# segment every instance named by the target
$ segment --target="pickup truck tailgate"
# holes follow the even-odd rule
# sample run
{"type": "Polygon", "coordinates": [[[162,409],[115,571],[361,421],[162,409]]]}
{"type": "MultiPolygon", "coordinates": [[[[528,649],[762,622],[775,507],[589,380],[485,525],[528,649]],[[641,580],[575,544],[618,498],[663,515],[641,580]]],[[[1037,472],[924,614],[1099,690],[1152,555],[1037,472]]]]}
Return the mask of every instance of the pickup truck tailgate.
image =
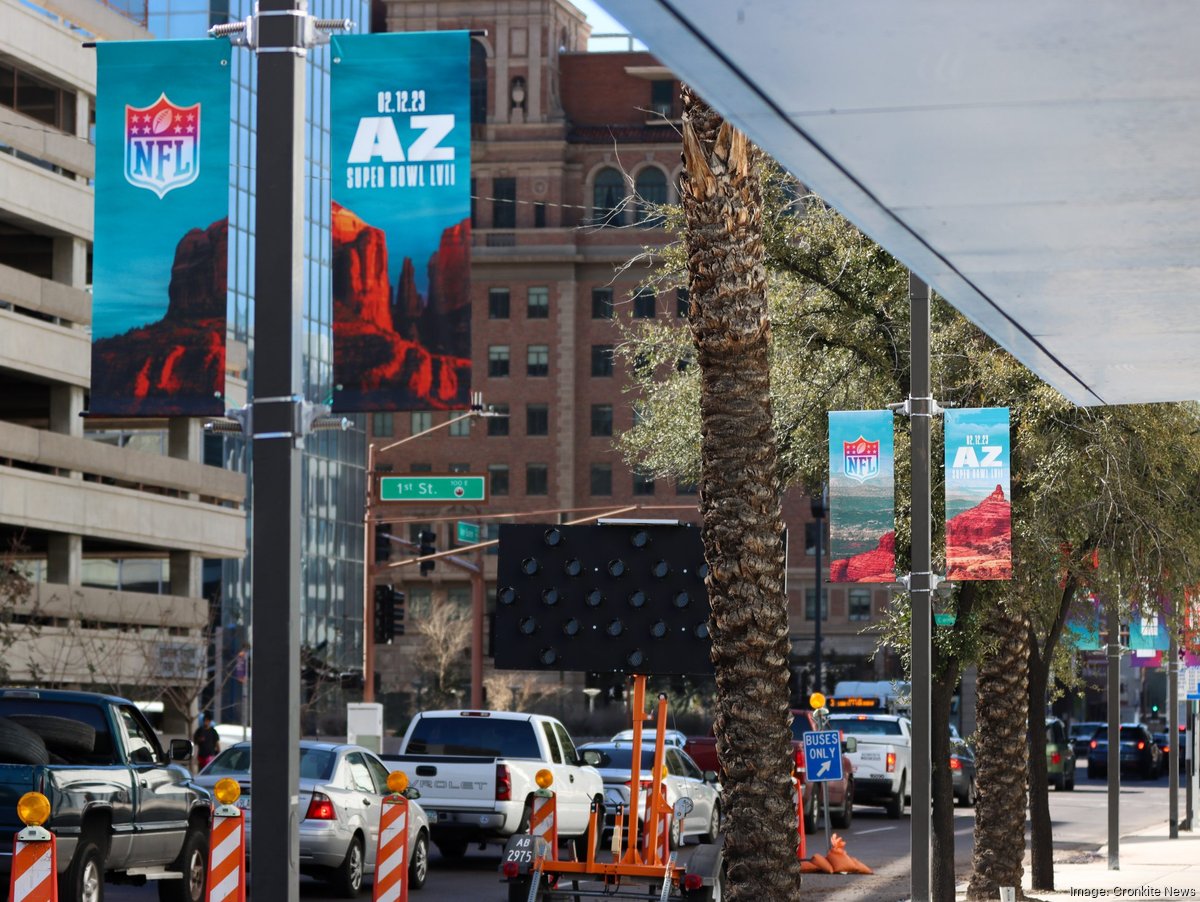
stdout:
{"type": "Polygon", "coordinates": [[[453,804],[470,805],[491,804],[496,799],[497,766],[495,757],[479,756],[441,757],[434,758],[420,755],[383,756],[389,768],[404,770],[408,775],[410,784],[420,790],[422,804],[453,804]]]}
{"type": "Polygon", "coordinates": [[[888,752],[895,744],[890,742],[879,742],[877,737],[867,738],[856,736],[852,733],[847,733],[846,736],[854,736],[857,742],[857,751],[847,754],[856,767],[864,772],[864,776],[868,773],[879,773],[886,771],[887,756],[888,752]]]}

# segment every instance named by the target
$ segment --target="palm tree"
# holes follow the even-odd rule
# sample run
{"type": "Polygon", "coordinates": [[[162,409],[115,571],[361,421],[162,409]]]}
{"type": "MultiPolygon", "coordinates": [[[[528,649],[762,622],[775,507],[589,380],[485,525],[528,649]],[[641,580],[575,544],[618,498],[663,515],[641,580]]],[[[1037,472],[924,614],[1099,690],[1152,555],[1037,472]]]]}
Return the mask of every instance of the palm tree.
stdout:
{"type": "Polygon", "coordinates": [[[777,445],[771,417],[768,316],[759,169],[760,151],[687,88],[683,93],[683,140],[685,171],[681,186],[690,299],[689,322],[700,375],[702,536],[709,573],[707,587],[712,609],[710,628],[717,689],[715,726],[729,812],[724,845],[730,900],[789,900],[797,897],[800,887],[795,804],[793,800],[788,673],[789,643],[777,445]]]}

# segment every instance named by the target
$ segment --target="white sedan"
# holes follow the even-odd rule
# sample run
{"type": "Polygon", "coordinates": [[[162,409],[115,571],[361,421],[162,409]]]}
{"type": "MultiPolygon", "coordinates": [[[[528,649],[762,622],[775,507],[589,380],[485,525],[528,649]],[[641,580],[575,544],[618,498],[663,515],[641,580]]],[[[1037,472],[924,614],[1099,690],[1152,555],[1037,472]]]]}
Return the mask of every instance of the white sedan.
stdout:
{"type": "MultiPolygon", "coordinates": [[[[672,817],[670,837],[671,848],[679,848],[686,836],[697,836],[701,843],[713,843],[721,830],[721,789],[715,771],[703,772],[689,756],[680,749],[666,744],[664,751],[664,764],[667,774],[664,780],[668,804],[674,807],[677,800],[685,798],[691,801],[692,809],[681,821],[672,817]]],[[[590,749],[600,754],[600,762],[595,766],[605,784],[607,800],[604,843],[608,841],[615,823],[615,803],[629,805],[632,768],[632,748],[628,742],[587,743],[579,747],[580,754],[590,749]]],[[[648,793],[653,785],[654,746],[650,745],[642,748],[639,779],[642,810],[639,816],[639,831],[643,836],[648,793]]]]}

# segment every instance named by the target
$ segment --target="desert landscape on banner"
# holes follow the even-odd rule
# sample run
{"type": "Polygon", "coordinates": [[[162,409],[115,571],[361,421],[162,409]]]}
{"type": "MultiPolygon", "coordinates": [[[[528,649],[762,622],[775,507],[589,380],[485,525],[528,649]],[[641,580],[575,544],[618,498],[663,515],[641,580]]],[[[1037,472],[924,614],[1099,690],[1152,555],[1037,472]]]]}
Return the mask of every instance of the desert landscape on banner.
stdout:
{"type": "Polygon", "coordinates": [[[405,255],[394,293],[388,277],[388,250],[385,233],[335,201],[332,205],[333,271],[334,409],[339,412],[466,409],[469,405],[471,374],[470,345],[470,284],[469,279],[470,217],[444,229],[438,246],[427,261],[428,297],[417,292],[414,262],[405,255]]]}
{"type": "Polygon", "coordinates": [[[162,319],[94,342],[90,413],[135,416],[197,416],[223,414],[224,402],[228,220],[224,217],[203,229],[194,227],[176,245],[168,290],[169,305],[162,319]]]}
{"type": "Polygon", "coordinates": [[[995,490],[977,505],[952,517],[946,524],[946,538],[947,580],[987,580],[1010,579],[1012,575],[1011,546],[1011,503],[1005,496],[1003,487],[998,484],[995,490]]]}

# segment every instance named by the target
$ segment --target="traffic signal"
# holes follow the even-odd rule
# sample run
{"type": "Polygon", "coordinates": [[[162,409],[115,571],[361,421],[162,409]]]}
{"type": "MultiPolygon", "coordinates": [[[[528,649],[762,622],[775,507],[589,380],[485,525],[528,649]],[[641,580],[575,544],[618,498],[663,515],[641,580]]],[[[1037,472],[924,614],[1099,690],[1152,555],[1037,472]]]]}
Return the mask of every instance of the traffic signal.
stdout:
{"type": "Polygon", "coordinates": [[[393,638],[405,635],[404,612],[406,597],[405,593],[399,590],[393,589],[392,593],[393,627],[393,638]]]}
{"type": "Polygon", "coordinates": [[[395,606],[393,600],[393,591],[391,586],[379,585],[374,588],[374,636],[376,644],[385,644],[391,641],[395,634],[395,606]]]}
{"type": "Polygon", "coordinates": [[[376,563],[388,560],[390,556],[391,550],[389,530],[389,525],[384,523],[380,523],[376,525],[375,534],[375,552],[374,559],[376,563]]]}
{"type": "MultiPolygon", "coordinates": [[[[422,529],[419,533],[419,555],[422,557],[436,553],[436,549],[434,544],[436,540],[436,533],[428,529],[422,529]]],[[[425,575],[436,568],[436,561],[420,561],[420,571],[421,575],[425,575]]]]}

